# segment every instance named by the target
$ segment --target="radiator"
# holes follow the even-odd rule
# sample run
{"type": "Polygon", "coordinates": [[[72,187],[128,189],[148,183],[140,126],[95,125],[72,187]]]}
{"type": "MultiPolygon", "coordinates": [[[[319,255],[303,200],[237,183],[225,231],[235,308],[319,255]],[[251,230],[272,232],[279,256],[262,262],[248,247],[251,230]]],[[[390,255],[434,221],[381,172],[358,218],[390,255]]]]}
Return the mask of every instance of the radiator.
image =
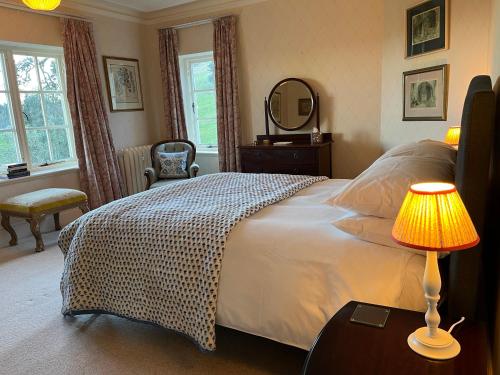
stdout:
{"type": "Polygon", "coordinates": [[[123,179],[126,186],[126,194],[131,195],[144,191],[146,187],[146,179],[144,175],[145,170],[147,167],[151,167],[151,159],[150,155],[151,145],[146,145],[134,147],[126,148],[118,151],[118,160],[123,179]]]}

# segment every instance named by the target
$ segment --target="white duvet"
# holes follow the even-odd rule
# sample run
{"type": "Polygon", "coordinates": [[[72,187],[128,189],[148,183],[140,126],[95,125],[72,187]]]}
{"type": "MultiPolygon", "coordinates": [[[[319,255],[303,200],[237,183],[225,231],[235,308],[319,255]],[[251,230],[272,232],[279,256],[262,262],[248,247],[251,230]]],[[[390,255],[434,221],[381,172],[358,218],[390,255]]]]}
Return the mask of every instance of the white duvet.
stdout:
{"type": "Polygon", "coordinates": [[[327,321],[346,303],[353,300],[423,311],[425,307],[422,286],[425,258],[407,251],[362,241],[336,228],[331,224],[334,220],[346,215],[346,211],[327,205],[325,201],[335,195],[349,180],[328,180],[314,185],[301,191],[291,198],[265,208],[239,223],[231,232],[227,242],[221,272],[217,310],[217,324],[274,340],[308,350],[327,321]]]}

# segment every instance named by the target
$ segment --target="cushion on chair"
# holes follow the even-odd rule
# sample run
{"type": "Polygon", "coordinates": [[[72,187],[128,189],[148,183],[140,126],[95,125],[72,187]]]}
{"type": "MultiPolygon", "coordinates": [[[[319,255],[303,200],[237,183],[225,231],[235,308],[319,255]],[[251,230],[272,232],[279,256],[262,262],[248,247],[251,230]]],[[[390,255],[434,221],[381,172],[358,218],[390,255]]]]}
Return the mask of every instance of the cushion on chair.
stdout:
{"type": "Polygon", "coordinates": [[[41,213],[62,207],[72,205],[76,205],[87,201],[87,197],[86,194],[80,191],[72,189],[67,189],[52,188],[32,192],[12,197],[5,200],[0,203],[0,210],[8,211],[16,213],[27,214],[41,213]]]}
{"type": "Polygon", "coordinates": [[[156,156],[154,159],[153,167],[156,171],[159,176],[161,169],[160,160],[159,162],[158,153],[162,152],[163,153],[177,153],[186,151],[188,152],[187,163],[187,168],[189,168],[194,161],[194,151],[190,144],[183,142],[171,142],[167,143],[160,144],[155,147],[154,154],[156,156]]]}
{"type": "Polygon", "coordinates": [[[161,178],[188,178],[187,166],[188,150],[183,152],[172,153],[166,152],[158,152],[158,158],[160,162],[161,168],[159,176],[161,178]]]}

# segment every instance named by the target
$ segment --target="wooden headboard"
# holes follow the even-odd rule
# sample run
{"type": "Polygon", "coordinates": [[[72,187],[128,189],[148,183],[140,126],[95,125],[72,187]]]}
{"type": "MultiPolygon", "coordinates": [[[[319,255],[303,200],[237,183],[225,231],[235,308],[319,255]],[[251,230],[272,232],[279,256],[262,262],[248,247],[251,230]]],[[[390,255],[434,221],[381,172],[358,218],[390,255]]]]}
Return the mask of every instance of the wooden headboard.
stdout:
{"type": "Polygon", "coordinates": [[[462,126],[456,168],[456,183],[457,187],[481,238],[480,244],[473,249],[451,253],[449,268],[448,303],[448,314],[452,316],[462,316],[475,319],[484,319],[486,314],[485,270],[484,263],[488,251],[493,251],[488,244],[486,226],[487,217],[491,215],[490,211],[492,194],[492,157],[494,149],[495,129],[495,113],[496,101],[489,76],[477,76],[471,81],[465,101],[462,119],[462,126]]]}

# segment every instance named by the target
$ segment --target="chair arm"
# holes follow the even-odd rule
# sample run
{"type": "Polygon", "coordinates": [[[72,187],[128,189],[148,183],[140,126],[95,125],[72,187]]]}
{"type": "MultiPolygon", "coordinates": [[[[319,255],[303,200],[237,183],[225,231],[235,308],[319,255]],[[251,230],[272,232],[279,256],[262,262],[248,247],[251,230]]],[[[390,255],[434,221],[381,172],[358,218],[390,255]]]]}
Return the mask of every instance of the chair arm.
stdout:
{"type": "Polygon", "coordinates": [[[197,177],[198,172],[200,168],[200,166],[198,164],[194,163],[192,164],[191,165],[189,170],[190,172],[190,178],[197,177]]]}
{"type": "Polygon", "coordinates": [[[152,184],[153,184],[158,181],[158,177],[154,168],[149,167],[145,169],[145,173],[144,174],[147,180],[146,189],[147,190],[149,190],[152,184]]]}

